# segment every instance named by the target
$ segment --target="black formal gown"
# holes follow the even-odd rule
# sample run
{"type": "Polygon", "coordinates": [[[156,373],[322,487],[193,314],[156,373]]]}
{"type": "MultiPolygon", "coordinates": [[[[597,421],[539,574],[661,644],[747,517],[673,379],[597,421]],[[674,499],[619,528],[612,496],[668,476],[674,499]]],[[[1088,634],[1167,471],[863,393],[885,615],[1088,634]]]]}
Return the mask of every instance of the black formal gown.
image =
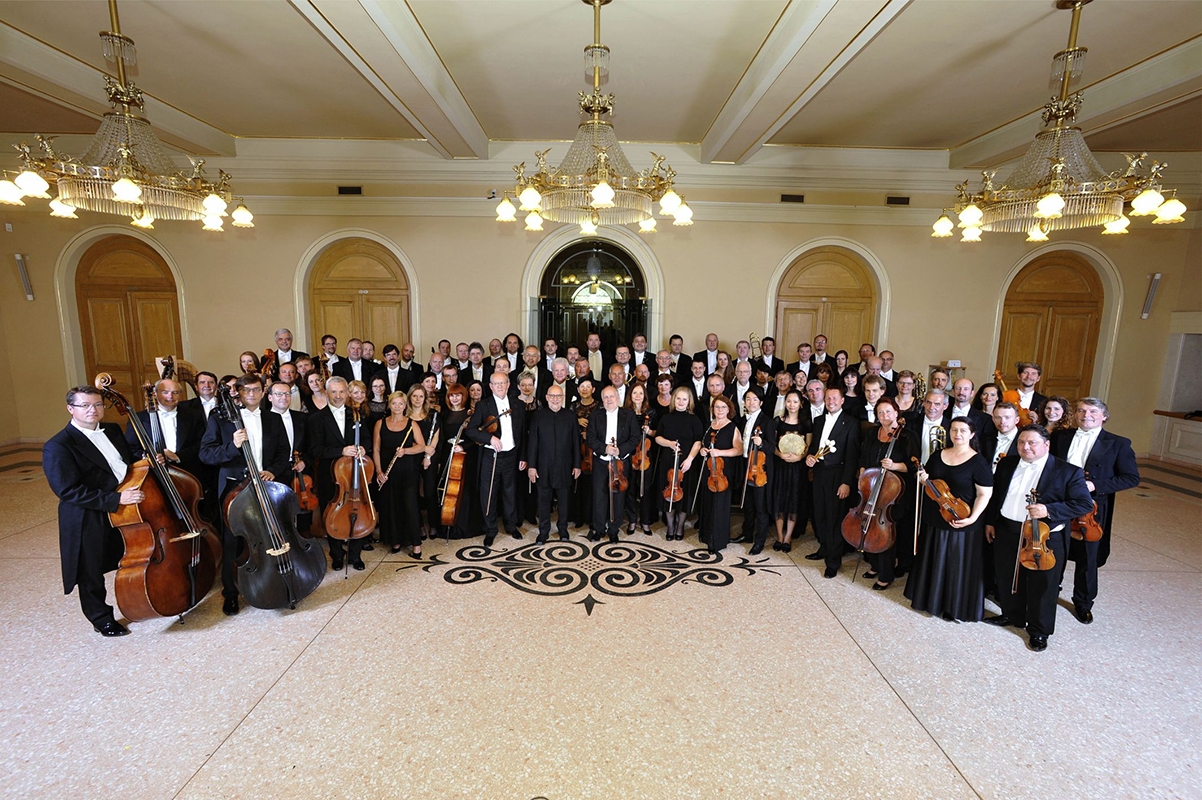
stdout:
{"type": "MultiPolygon", "coordinates": [[[[658,423],[657,436],[680,443],[679,463],[672,448],[660,446],[656,470],[655,493],[660,511],[666,513],[669,507],[669,501],[663,498],[663,492],[668,483],[668,474],[676,462],[678,466],[688,455],[694,444],[701,439],[703,432],[702,423],[696,415],[688,412],[673,411],[663,417],[658,423]]],[[[683,485],[684,499],[671,504],[674,512],[683,512],[688,510],[692,503],[696,481],[688,480],[688,476],[698,471],[700,467],[699,457],[691,466],[683,485]]]]}
{"type": "MultiPolygon", "coordinates": [[[[911,459],[920,455],[921,449],[915,436],[907,429],[902,429],[896,438],[891,457],[892,461],[903,463],[907,466],[907,473],[893,472],[902,482],[903,490],[890,509],[896,535],[894,545],[881,553],[869,554],[867,558],[873,570],[878,573],[878,582],[891,583],[895,575],[895,559],[898,552],[913,553],[913,523],[916,480],[911,459]]],[[[890,442],[881,442],[879,436],[880,426],[878,422],[865,432],[861,442],[861,468],[878,468],[889,449],[890,442]]]]}
{"type": "MultiPolygon", "coordinates": [[[[419,462],[420,475],[418,481],[421,496],[419,506],[426,516],[426,525],[433,531],[437,530],[441,515],[441,508],[437,488],[441,474],[442,461],[440,460],[443,450],[440,442],[433,455],[428,468],[423,468],[424,458],[419,455],[413,457],[419,462]]],[[[435,433],[441,430],[442,417],[441,413],[431,412],[423,419],[415,421],[423,436],[423,440],[429,445],[435,433]]]]}
{"type": "MultiPolygon", "coordinates": [[[[449,539],[464,539],[479,536],[483,528],[483,514],[479,500],[479,484],[478,480],[479,464],[479,447],[464,434],[459,443],[464,451],[464,461],[461,476],[461,485],[458,497],[456,521],[449,532],[449,539]]],[[[467,410],[452,411],[446,412],[442,428],[446,433],[440,446],[443,469],[451,457],[451,444],[455,434],[470,416],[467,410]]],[[[444,476],[440,472],[439,481],[444,476]]]]}
{"type": "Polygon", "coordinates": [[[648,455],[649,464],[645,472],[633,468],[633,457],[629,474],[629,488],[626,494],[626,517],[629,525],[648,525],[652,524],[655,505],[654,492],[656,469],[655,462],[660,448],[655,445],[654,437],[658,422],[659,414],[652,405],[641,415],[635,414],[640,433],[645,423],[653,432],[645,438],[649,444],[648,455]]]}
{"type": "MultiPolygon", "coordinates": [[[[701,493],[702,517],[705,521],[704,531],[706,544],[711,552],[721,551],[730,541],[730,523],[733,487],[741,482],[731,465],[739,459],[724,457],[705,458],[699,489],[701,493]],[[723,458],[727,466],[724,472],[727,479],[727,487],[724,491],[716,492],[710,490],[708,483],[717,458],[723,458]]],[[[711,432],[712,440],[708,435],[703,442],[703,447],[720,450],[730,450],[734,445],[734,437],[738,427],[733,421],[719,430],[711,432]]]]}
{"type": "MultiPolygon", "coordinates": [[[[578,479],[571,499],[572,505],[573,521],[576,529],[586,525],[592,530],[592,472],[584,472],[582,463],[582,473],[578,479]]],[[[599,403],[595,400],[587,405],[577,402],[573,409],[577,417],[581,436],[581,444],[583,448],[587,430],[589,417],[593,411],[600,407],[599,403]]]]}
{"type": "MultiPolygon", "coordinates": [[[[803,450],[802,460],[791,463],[783,460],[774,454],[774,468],[772,490],[771,509],[773,517],[779,519],[806,519],[805,507],[807,494],[803,491],[806,480],[806,467],[803,450]]],[[[810,426],[804,417],[797,423],[786,423],[783,417],[777,421],[776,438],[779,447],[780,439],[788,433],[793,433],[804,436],[810,432],[810,426]]],[[[799,535],[805,531],[795,531],[795,535],[799,535]]]]}
{"type": "MultiPolygon", "coordinates": [[[[948,526],[940,515],[937,505],[923,494],[922,531],[920,539],[918,560],[903,592],[912,603],[913,609],[965,621],[981,621],[984,611],[983,555],[984,543],[983,521],[979,520],[969,528],[955,529],[948,526]]],[[[931,455],[926,465],[929,478],[945,480],[952,494],[972,507],[976,497],[976,486],[993,486],[993,476],[989,463],[978,453],[962,464],[950,467],[943,461],[942,450],[931,455]]]]}
{"type": "MultiPolygon", "coordinates": [[[[381,542],[391,546],[419,546],[421,542],[420,513],[418,497],[418,487],[422,458],[421,454],[403,454],[393,463],[387,482],[378,489],[379,530],[381,542]]],[[[384,420],[380,422],[380,461],[383,469],[387,471],[398,447],[411,447],[416,443],[412,429],[416,426],[412,420],[408,420],[401,431],[392,431],[384,420]]]]}

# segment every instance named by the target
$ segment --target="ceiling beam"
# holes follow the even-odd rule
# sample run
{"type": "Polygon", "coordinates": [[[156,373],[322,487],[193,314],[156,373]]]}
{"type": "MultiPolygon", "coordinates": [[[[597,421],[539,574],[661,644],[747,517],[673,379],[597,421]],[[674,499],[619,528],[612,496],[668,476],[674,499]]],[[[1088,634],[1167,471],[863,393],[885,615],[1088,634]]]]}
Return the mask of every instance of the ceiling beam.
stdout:
{"type": "MultiPolygon", "coordinates": [[[[10,82],[43,97],[99,118],[110,109],[105,99],[103,76],[107,74],[6,24],[0,24],[0,73],[10,82]]],[[[236,155],[236,146],[234,137],[163,102],[150,94],[144,94],[144,113],[163,142],[194,154],[236,155]]]]}
{"type": "Polygon", "coordinates": [[[871,3],[860,0],[795,0],[787,8],[718,115],[701,143],[701,159],[706,162],[743,163],[749,159],[792,119],[864,49],[913,0],[877,0],[871,3]],[[805,87],[800,93],[794,87],[805,87]]]}
{"type": "MultiPolygon", "coordinates": [[[[1202,38],[1194,38],[1082,90],[1085,100],[1073,123],[1087,135],[1202,93],[1202,38]]],[[[1042,107],[953,149],[948,163],[952,169],[983,168],[1006,162],[1024,153],[1043,126],[1042,107]]]]}

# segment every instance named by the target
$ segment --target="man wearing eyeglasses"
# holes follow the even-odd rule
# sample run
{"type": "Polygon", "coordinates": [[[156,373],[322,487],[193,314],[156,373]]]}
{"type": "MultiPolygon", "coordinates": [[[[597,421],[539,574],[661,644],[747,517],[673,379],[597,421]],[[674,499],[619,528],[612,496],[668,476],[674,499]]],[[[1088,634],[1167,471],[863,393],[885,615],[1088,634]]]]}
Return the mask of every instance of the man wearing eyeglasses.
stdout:
{"type": "Polygon", "coordinates": [[[43,471],[52,490],[59,499],[59,537],[64,593],[68,594],[78,585],[81,610],[97,632],[106,637],[124,636],[130,631],[115,619],[113,608],[107,603],[104,573],[116,569],[124,549],[120,536],[107,516],[123,505],[137,504],[144,499],[144,493],[138,488],[118,490],[134,458],[118,424],[101,423],[104,412],[103,396],[92,386],[72,388],[66,395],[67,408],[72,420],[43,446],[43,471]]]}

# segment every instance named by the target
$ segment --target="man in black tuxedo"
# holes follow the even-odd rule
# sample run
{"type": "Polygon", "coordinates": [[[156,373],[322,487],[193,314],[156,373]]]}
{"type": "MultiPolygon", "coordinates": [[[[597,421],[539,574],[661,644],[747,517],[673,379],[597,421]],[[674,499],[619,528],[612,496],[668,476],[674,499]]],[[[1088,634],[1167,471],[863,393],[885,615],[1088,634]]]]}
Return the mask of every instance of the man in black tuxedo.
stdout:
{"type": "MultiPolygon", "coordinates": [[[[336,353],[337,343],[337,338],[331,334],[326,334],[321,337],[320,343],[321,347],[321,352],[317,354],[315,358],[324,358],[328,369],[331,375],[337,375],[335,370],[337,363],[343,359],[336,353]]],[[[321,367],[315,360],[315,367],[321,367]]]]}
{"type": "MultiPolygon", "coordinates": [[[[156,418],[160,438],[151,443],[162,462],[166,461],[177,465],[204,484],[207,473],[199,457],[201,444],[206,428],[206,423],[203,413],[195,407],[183,407],[179,402],[182,390],[179,384],[169,379],[162,379],[155,384],[155,396],[158,407],[156,418]]],[[[146,455],[131,422],[126,431],[126,439],[136,460],[146,455]]],[[[151,436],[155,436],[148,410],[136,412],[143,429],[151,436]]]]}
{"type": "Polygon", "coordinates": [[[705,360],[693,360],[690,365],[690,370],[679,384],[689,389],[693,396],[695,412],[697,407],[707,396],[706,382],[707,378],[705,360]]]}
{"type": "Polygon", "coordinates": [[[775,341],[773,337],[768,336],[761,338],[761,356],[753,361],[753,371],[766,371],[770,379],[774,377],[776,373],[785,368],[785,363],[779,358],[775,357],[775,341]]]}
{"type": "Polygon", "coordinates": [[[581,450],[579,446],[579,428],[576,415],[565,409],[565,389],[557,383],[547,387],[545,398],[546,406],[535,412],[531,421],[526,445],[528,478],[537,488],[539,532],[537,539],[538,543],[546,543],[549,539],[551,524],[550,516],[553,496],[558,506],[558,530],[560,541],[569,540],[568,525],[571,515],[570,499],[574,482],[581,474],[581,450]]]}
{"type": "Polygon", "coordinates": [[[680,380],[683,376],[673,371],[673,365],[671,359],[671,353],[667,350],[661,350],[656,353],[652,370],[651,380],[649,382],[649,386],[654,386],[660,375],[666,375],[671,377],[673,389],[680,385],[680,380]]]}
{"type": "Polygon", "coordinates": [[[712,373],[705,380],[706,394],[696,400],[695,412],[701,420],[704,426],[708,426],[712,420],[711,404],[714,397],[727,395],[727,388],[721,375],[717,373],[712,373]]]}
{"type": "Polygon", "coordinates": [[[214,373],[206,371],[197,372],[195,380],[195,385],[197,396],[184,401],[179,404],[181,407],[198,409],[202,412],[206,421],[217,405],[217,394],[218,382],[217,377],[214,373]]]}
{"type": "Polygon", "coordinates": [[[572,379],[570,366],[566,358],[558,357],[552,363],[550,370],[550,378],[546,383],[540,385],[538,394],[541,401],[546,405],[546,395],[551,386],[558,386],[564,394],[564,408],[570,408],[577,399],[575,383],[572,379]]]}
{"type": "MultiPolygon", "coordinates": [[[[344,378],[337,376],[328,379],[326,392],[329,401],[326,407],[310,414],[306,427],[307,449],[304,454],[307,460],[318,465],[316,471],[316,485],[319,506],[318,513],[324,514],[326,507],[337,497],[337,485],[333,470],[336,461],[343,456],[365,458],[370,456],[373,440],[373,431],[369,429],[365,420],[355,421],[354,414],[347,406],[348,386],[344,378]],[[356,428],[359,428],[359,444],[356,448],[356,428]]],[[[344,568],[344,559],[356,570],[363,570],[365,566],[361,559],[361,552],[368,537],[348,540],[345,549],[341,540],[327,537],[333,572],[344,568]]]]}
{"type": "Polygon", "coordinates": [[[345,379],[348,383],[355,380],[361,381],[370,387],[370,381],[377,368],[375,364],[362,358],[362,340],[352,337],[347,343],[347,357],[338,361],[334,366],[332,373],[345,379]]]}
{"type": "Polygon", "coordinates": [[[815,364],[828,363],[833,371],[835,368],[835,357],[828,352],[828,338],[823,334],[818,334],[813,341],[813,353],[810,359],[811,363],[815,364]]]}
{"type": "Polygon", "coordinates": [[[102,394],[92,386],[72,388],[65,397],[71,422],[44,444],[42,466],[50,487],[59,500],[58,510],[60,555],[64,594],[69,594],[78,585],[81,609],[96,631],[107,637],[127,635],[130,631],[115,619],[114,610],[107,602],[104,573],[116,569],[124,549],[120,534],[111,524],[108,514],[117,511],[120,506],[140,503],[146,497],[140,488],[119,489],[134,458],[117,424],[103,423],[104,405],[102,394]]]}
{"type": "Polygon", "coordinates": [[[705,371],[706,375],[712,374],[717,368],[717,364],[716,360],[719,347],[719,340],[716,333],[708,333],[705,338],[706,349],[701,351],[696,352],[693,356],[693,361],[701,361],[706,364],[705,371]]]}
{"type": "Polygon", "coordinates": [[[844,396],[841,390],[829,387],[824,393],[825,413],[816,421],[806,460],[807,466],[813,469],[812,493],[814,530],[819,544],[819,551],[806,557],[817,556],[825,560],[824,578],[832,578],[837,575],[842,559],[844,543],[841,532],[841,524],[852,487],[856,486],[860,448],[859,425],[852,415],[843,413],[844,396]],[[829,451],[820,461],[817,454],[826,445],[829,451]]]}
{"type": "Polygon", "coordinates": [[[535,396],[541,399],[552,380],[552,376],[549,370],[543,366],[541,353],[535,345],[529,345],[524,348],[521,354],[521,362],[519,367],[515,372],[511,372],[511,383],[518,383],[523,375],[530,375],[534,382],[535,396]]]}
{"type": "Polygon", "coordinates": [[[1018,409],[1011,403],[1002,402],[995,405],[992,415],[992,426],[986,426],[978,436],[981,454],[990,463],[995,474],[999,463],[1004,459],[1016,456],[1018,452],[1018,409]]]}
{"type": "Polygon", "coordinates": [[[669,352],[671,363],[671,370],[681,379],[686,377],[689,371],[689,360],[682,354],[683,346],[683,337],[678,334],[673,334],[669,340],[669,352]]]}
{"type": "MultiPolygon", "coordinates": [[[[268,399],[273,413],[279,416],[286,432],[290,459],[289,471],[306,473],[306,465],[303,459],[303,454],[306,450],[306,429],[307,415],[294,411],[290,407],[291,392],[289,387],[281,382],[275,382],[268,391],[268,399]],[[291,461],[293,454],[300,454],[295,461],[291,461]]],[[[300,512],[297,518],[297,529],[301,532],[309,531],[312,520],[312,512],[300,512]]],[[[291,479],[284,475],[279,482],[291,484],[291,479]]]]}
{"type": "Polygon", "coordinates": [[[871,356],[865,364],[866,370],[865,377],[874,376],[880,377],[884,386],[885,396],[893,398],[897,397],[897,389],[894,381],[890,378],[886,378],[883,373],[884,365],[883,359],[876,356],[871,356]]]}
{"type": "Polygon", "coordinates": [[[952,387],[951,402],[944,413],[943,426],[949,430],[951,420],[965,416],[971,420],[977,433],[978,441],[993,425],[992,419],[982,411],[972,407],[975,386],[969,378],[960,378],[955,381],[952,387]]]}
{"type": "Polygon", "coordinates": [[[1070,520],[1092,510],[1092,502],[1082,469],[1050,454],[1048,433],[1042,426],[1032,425],[1021,429],[1018,439],[1019,458],[1005,458],[997,467],[993,494],[984,514],[986,539],[994,543],[997,595],[1002,614],[985,620],[992,625],[1026,627],[1031,649],[1038,652],[1046,649],[1048,636],[1054,633],[1061,568],[1067,555],[1070,520]],[[1045,522],[1050,531],[1046,544],[1056,558],[1056,566],[1040,571],[1017,564],[1022,525],[1028,517],[1045,522]],[[1030,502],[1032,489],[1038,492],[1034,502],[1030,502]],[[1011,591],[1017,576],[1018,592],[1011,591]]]}
{"type": "Polygon", "coordinates": [[[593,532],[589,537],[595,541],[607,534],[611,542],[617,542],[625,514],[625,492],[610,488],[609,467],[615,461],[620,461],[628,478],[630,474],[629,459],[639,441],[639,428],[635,413],[629,409],[619,407],[617,390],[612,386],[606,386],[601,393],[602,407],[590,413],[586,442],[593,454],[594,474],[593,485],[593,532]]]}
{"type": "Polygon", "coordinates": [[[466,366],[460,368],[460,382],[466,385],[474,380],[486,384],[495,367],[494,363],[484,358],[484,347],[478,342],[472,342],[468,349],[468,362],[466,366]]]}
{"type": "Polygon", "coordinates": [[[1035,387],[1041,378],[1042,370],[1040,365],[1030,362],[1020,362],[1016,365],[1018,374],[1020,406],[1025,409],[1038,411],[1042,417],[1043,406],[1048,397],[1036,391],[1035,387]]]}
{"type": "Polygon", "coordinates": [[[811,344],[807,342],[802,342],[797,349],[798,360],[787,365],[785,370],[789,373],[791,380],[795,378],[797,372],[805,372],[808,380],[811,371],[813,367],[813,353],[811,344]]]}
{"type": "Polygon", "coordinates": [[[490,549],[498,532],[498,508],[502,509],[505,528],[514,539],[521,539],[516,489],[518,472],[526,469],[524,455],[525,409],[521,403],[511,402],[509,376],[498,371],[489,377],[489,392],[477,404],[465,434],[482,447],[480,460],[479,491],[485,522],[483,546],[490,549]],[[489,432],[486,425],[494,420],[498,428],[493,432],[489,432]]]}
{"type": "Polygon", "coordinates": [[[763,550],[768,532],[773,523],[770,502],[772,487],[774,453],[776,445],[775,420],[763,410],[763,392],[757,387],[753,387],[744,394],[743,401],[746,413],[739,421],[744,449],[744,465],[751,456],[753,447],[764,456],[764,469],[768,482],[763,486],[757,486],[752,482],[747,482],[744,499],[743,479],[747,476],[746,465],[739,474],[737,481],[732,481],[731,487],[743,501],[744,520],[741,534],[731,542],[746,541],[749,537],[754,543],[748,555],[759,555],[763,550]]]}
{"type": "Polygon", "coordinates": [[[280,328],[275,334],[276,348],[271,377],[274,379],[279,377],[279,366],[285,363],[294,363],[301,358],[309,357],[307,353],[292,349],[293,335],[288,328],[280,328]]]}
{"type": "MultiPolygon", "coordinates": [[[[218,495],[221,500],[247,478],[248,464],[240,447],[248,441],[258,470],[264,480],[273,480],[287,472],[290,454],[288,438],[280,418],[263,403],[264,395],[262,378],[252,372],[237,379],[236,389],[243,408],[239,410],[244,428],[240,429],[220,413],[210,415],[199,455],[204,463],[218,468],[218,495]]],[[[222,517],[222,555],[223,613],[231,616],[239,612],[235,564],[238,543],[222,517]]]]}
{"type": "Polygon", "coordinates": [[[396,391],[405,392],[421,379],[419,372],[420,366],[414,360],[414,349],[412,343],[406,343],[403,351],[394,344],[387,344],[382,352],[384,357],[384,365],[374,374],[384,379],[386,385],[385,392],[385,397],[396,391]]]}
{"type": "Polygon", "coordinates": [[[1088,624],[1093,621],[1092,609],[1098,590],[1097,569],[1106,563],[1109,552],[1114,510],[1114,495],[1119,491],[1136,487],[1140,482],[1138,467],[1130,440],[1104,430],[1102,426],[1108,419],[1108,408],[1100,398],[1087,397],[1078,401],[1075,414],[1077,430],[1060,430],[1051,435],[1051,453],[1084,470],[1087,487],[1097,505],[1096,516],[1104,531],[1101,540],[1092,542],[1073,538],[1069,544],[1068,558],[1075,562],[1073,593],[1074,614],[1081,623],[1088,624]]]}
{"type": "Polygon", "coordinates": [[[859,349],[860,360],[853,364],[848,364],[848,369],[856,372],[862,375],[866,373],[869,359],[876,357],[876,353],[875,346],[870,343],[863,343],[859,349]]]}

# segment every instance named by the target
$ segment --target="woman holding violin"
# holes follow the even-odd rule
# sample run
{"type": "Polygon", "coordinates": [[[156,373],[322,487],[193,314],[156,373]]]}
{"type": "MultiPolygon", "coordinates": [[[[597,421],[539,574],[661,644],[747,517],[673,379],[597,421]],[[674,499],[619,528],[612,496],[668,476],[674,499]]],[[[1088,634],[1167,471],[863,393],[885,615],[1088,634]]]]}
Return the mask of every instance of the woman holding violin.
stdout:
{"type": "Polygon", "coordinates": [[[437,489],[442,463],[438,458],[440,452],[441,428],[440,412],[430,405],[428,393],[423,384],[413,384],[407,393],[410,419],[418,426],[426,445],[422,455],[419,482],[421,493],[421,502],[420,507],[426,515],[421,534],[423,538],[434,538],[441,516],[441,506],[437,489]]]}
{"type": "Polygon", "coordinates": [[[410,546],[410,555],[418,559],[421,555],[421,528],[418,489],[421,473],[421,464],[426,452],[426,441],[418,424],[408,416],[409,402],[405,393],[397,391],[388,397],[389,415],[375,423],[373,438],[373,456],[379,501],[379,534],[383,543],[389,545],[393,554],[400,552],[403,546],[410,546]]]}
{"type": "Polygon", "coordinates": [[[251,351],[245,351],[240,354],[240,364],[241,374],[261,373],[261,362],[258,355],[251,351]]]}
{"type": "Polygon", "coordinates": [[[699,454],[705,464],[703,479],[699,489],[703,497],[701,517],[704,521],[704,541],[710,553],[719,554],[729,542],[732,498],[732,486],[740,483],[739,476],[733,474],[738,471],[738,461],[743,452],[742,437],[734,420],[737,414],[734,401],[724,395],[712,397],[710,407],[712,418],[709,431],[703,436],[699,454]]]}
{"type": "Polygon", "coordinates": [[[811,430],[808,411],[803,414],[803,395],[794,388],[785,393],[784,412],[776,424],[776,448],[773,454],[774,462],[773,487],[771,501],[772,514],[775,519],[777,541],[772,545],[775,550],[789,553],[796,523],[799,518],[804,520],[808,514],[805,503],[806,468],[804,462],[805,453],[808,447],[811,430]],[[781,446],[785,436],[792,434],[795,446],[782,451],[781,446]]]}
{"type": "Polygon", "coordinates": [[[985,541],[981,518],[993,491],[993,475],[989,462],[974,449],[972,443],[976,428],[968,417],[953,419],[949,426],[950,446],[932,453],[925,467],[916,473],[925,490],[921,511],[922,533],[920,537],[918,559],[904,593],[914,609],[941,616],[945,620],[981,621],[984,610],[983,553],[985,541]],[[961,505],[968,510],[967,516],[940,506],[961,505]],[[933,494],[946,496],[937,502],[931,498],[933,494]]]}
{"type": "Polygon", "coordinates": [[[628,520],[629,534],[633,535],[638,525],[645,535],[651,535],[651,524],[653,519],[654,479],[653,456],[658,449],[653,447],[655,428],[658,421],[658,412],[649,403],[645,384],[635,383],[629,387],[624,406],[634,414],[640,433],[638,444],[631,458],[630,484],[626,496],[626,512],[628,520]]]}
{"type": "Polygon", "coordinates": [[[868,469],[878,468],[896,474],[902,481],[903,488],[900,497],[892,504],[890,514],[896,534],[894,542],[889,548],[879,553],[869,553],[867,557],[870,567],[863,577],[876,580],[872,588],[879,591],[886,590],[895,578],[895,558],[898,547],[913,549],[913,513],[914,483],[910,459],[921,455],[921,448],[914,434],[900,423],[900,413],[894,400],[883,396],[878,401],[875,408],[877,422],[864,433],[861,443],[861,475],[868,469]]]}
{"type": "Polygon", "coordinates": [[[672,393],[673,409],[659,421],[654,440],[659,449],[655,487],[658,506],[667,521],[666,541],[682,541],[685,517],[692,502],[696,484],[688,479],[701,446],[703,426],[695,412],[693,394],[690,388],[681,386],[672,393]]]}

